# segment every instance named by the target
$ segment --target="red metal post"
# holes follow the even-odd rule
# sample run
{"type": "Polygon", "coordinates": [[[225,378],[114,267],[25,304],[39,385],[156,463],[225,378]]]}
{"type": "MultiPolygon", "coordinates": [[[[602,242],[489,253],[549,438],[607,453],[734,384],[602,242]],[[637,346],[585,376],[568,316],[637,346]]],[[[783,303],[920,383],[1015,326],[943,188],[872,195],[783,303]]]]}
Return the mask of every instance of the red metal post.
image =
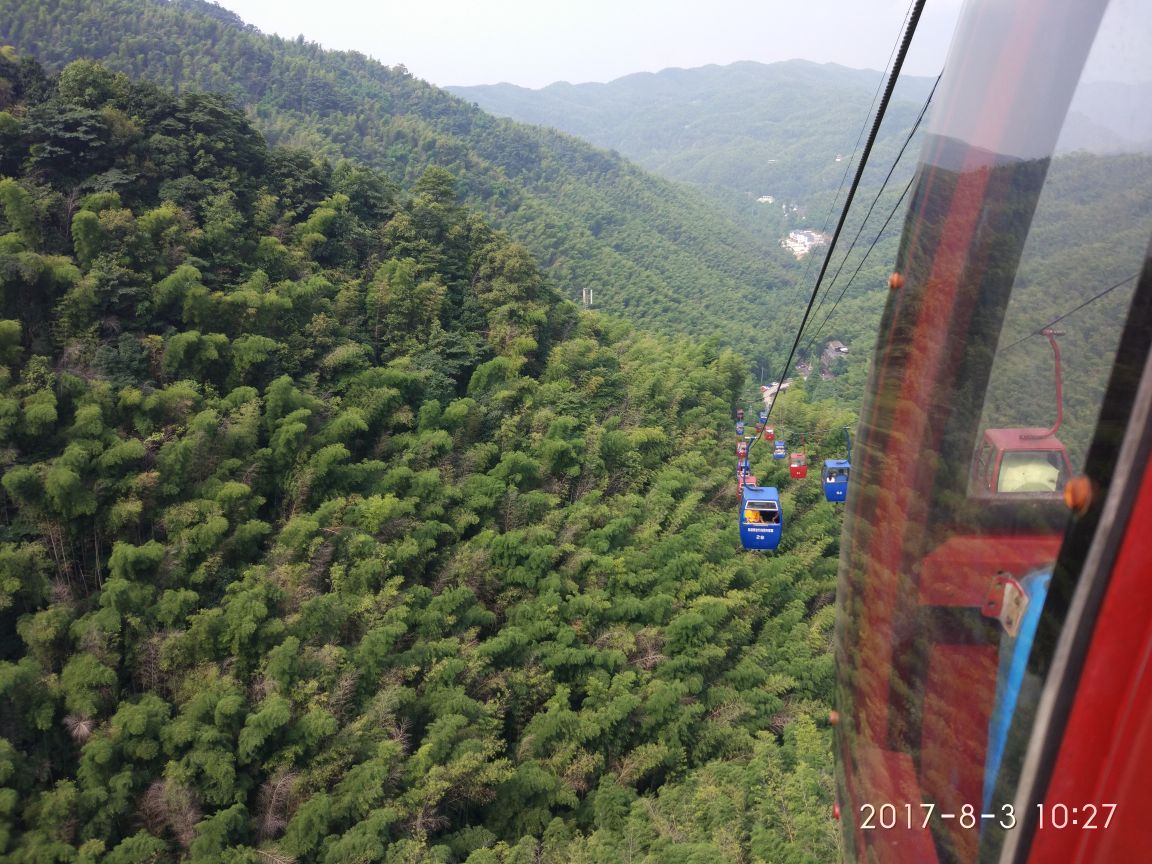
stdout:
{"type": "Polygon", "coordinates": [[[1057,410],[1055,423],[1051,429],[1039,434],[1021,434],[1021,440],[1037,440],[1055,436],[1062,423],[1063,406],[1062,395],[1062,375],[1060,351],[1055,337],[1056,333],[1050,327],[1040,332],[1047,337],[1054,353],[1056,405],[1057,410]]]}

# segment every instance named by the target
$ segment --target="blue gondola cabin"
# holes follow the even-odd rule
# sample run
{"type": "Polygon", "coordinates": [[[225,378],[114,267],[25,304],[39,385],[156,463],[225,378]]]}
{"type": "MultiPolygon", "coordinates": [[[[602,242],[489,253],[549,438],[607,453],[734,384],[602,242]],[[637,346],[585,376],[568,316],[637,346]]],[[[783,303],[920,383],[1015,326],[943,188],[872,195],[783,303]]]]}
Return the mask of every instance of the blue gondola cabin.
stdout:
{"type": "Polygon", "coordinates": [[[742,489],[740,520],[740,532],[742,547],[747,550],[775,550],[780,542],[783,526],[783,515],[780,506],[778,490],[774,487],[762,487],[745,483],[742,489]]]}
{"type": "Polygon", "coordinates": [[[739,436],[743,436],[745,432],[745,425],[743,421],[738,421],[736,424],[736,434],[739,436]]]}
{"type": "Polygon", "coordinates": [[[851,463],[847,460],[836,460],[828,459],[824,463],[823,486],[826,500],[830,502],[844,502],[846,497],[851,463]]]}
{"type": "Polygon", "coordinates": [[[782,460],[788,458],[787,446],[785,441],[779,439],[775,441],[773,451],[773,459],[782,460]]]}

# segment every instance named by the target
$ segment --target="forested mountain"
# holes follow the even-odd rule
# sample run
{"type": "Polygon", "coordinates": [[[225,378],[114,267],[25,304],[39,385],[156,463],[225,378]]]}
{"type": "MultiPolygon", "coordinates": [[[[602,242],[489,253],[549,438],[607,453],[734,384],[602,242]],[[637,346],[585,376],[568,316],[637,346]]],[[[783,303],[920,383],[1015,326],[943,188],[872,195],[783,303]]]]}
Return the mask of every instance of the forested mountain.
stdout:
{"type": "MultiPolygon", "coordinates": [[[[528,252],[463,204],[451,174],[430,166],[403,191],[384,172],[269,143],[220,96],[169,92],[80,61],[53,78],[4,47],[0,64],[0,858],[18,864],[54,862],[407,862],[830,861],[837,857],[826,727],[838,517],[813,482],[790,484],[785,469],[755,450],[756,473],[781,487],[789,528],[778,556],[740,553],[735,528],[730,416],[745,384],[745,360],[694,341],[646,335],[559,298],[528,252]]],[[[797,387],[781,404],[783,416],[808,429],[836,429],[851,418],[841,407],[810,402],[797,387]]]]}
{"type": "MultiPolygon", "coordinates": [[[[843,203],[842,185],[856,172],[853,157],[883,81],[881,72],[796,60],[771,64],[749,62],[630,75],[606,84],[554,84],[536,91],[506,84],[448,89],[498,115],[557,128],[616,151],[667,178],[694,185],[718,203],[768,248],[796,229],[832,230],[843,203]]],[[[823,305],[799,356],[820,370],[819,356],[830,338],[842,339],[855,351],[843,362],[852,374],[849,380],[818,386],[855,402],[863,384],[863,359],[873,340],[904,212],[902,204],[880,245],[858,275],[843,307],[830,300],[823,305]],[[825,328],[819,325],[834,305],[838,314],[825,328]]],[[[910,132],[933,84],[932,78],[903,77],[879,133],[839,254],[843,255],[858,231],[859,223],[910,132]]],[[[834,298],[847,285],[860,259],[911,177],[921,140],[917,135],[891,179],[857,250],[835,283],[831,280],[841,260],[838,256],[826,283],[834,298]]],[[[787,300],[770,311],[792,328],[798,325],[800,304],[787,300]]],[[[820,261],[803,260],[802,290],[811,290],[820,261]]],[[[818,259],[826,249],[818,246],[813,256],[818,259]]]]}
{"type": "MultiPolygon", "coordinates": [[[[766,244],[795,227],[820,227],[839,210],[831,206],[881,74],[803,60],[765,65],[750,62],[631,75],[606,84],[554,84],[539,90],[503,85],[448,89],[497,114],[557,128],[617,151],[664,176],[719,191],[766,244]],[[754,199],[771,195],[771,205],[754,199]]],[[[1139,106],[1147,102],[1148,85],[1096,83],[1083,85],[1071,107],[1052,168],[1051,190],[1038,215],[1006,334],[1010,342],[1138,270],[1140,263],[1125,259],[1133,235],[1148,230],[1145,202],[1152,191],[1148,156],[1152,148],[1152,128],[1139,106]],[[1139,189],[1119,188],[1135,176],[1139,189]]],[[[799,355],[819,371],[826,340],[838,339],[852,347],[849,355],[836,361],[837,380],[812,382],[811,391],[856,402],[862,389],[868,352],[873,343],[902,220],[902,208],[850,286],[850,280],[913,171],[921,141],[915,139],[887,187],[853,254],[843,257],[932,84],[931,78],[901,78],[842,241],[826,278],[827,300],[822,300],[799,355]]],[[[1120,316],[1129,293],[1123,289],[1066,324],[1067,438],[1078,461],[1095,418],[1096,395],[1104,385],[1101,360],[1114,346],[1097,344],[1100,315],[1120,316]]],[[[1042,341],[1019,345],[998,370],[986,419],[991,424],[1049,425],[1055,412],[1050,351],[1042,341]]],[[[786,306],[789,324],[799,318],[786,306]]]]}
{"type": "MultiPolygon", "coordinates": [[[[808,206],[815,196],[836,191],[883,79],[880,72],[795,60],[770,64],[750,62],[630,75],[605,84],[556,83],[537,91],[508,84],[447,88],[493,114],[557,128],[616,151],[665,177],[707,187],[718,187],[745,197],[773,196],[777,211],[782,204],[808,206]]],[[[932,87],[932,78],[903,77],[878,138],[875,164],[880,167],[868,179],[878,185],[932,87]]]]}
{"type": "Polygon", "coordinates": [[[445,92],[413,78],[401,67],[388,67],[355,53],[325,51],[315,44],[261,35],[216,5],[194,0],[111,0],[97,4],[84,0],[0,0],[0,40],[40,59],[52,70],[81,57],[95,58],[135,78],[153,80],[182,93],[190,89],[226,93],[247,109],[257,127],[275,144],[302,148],[333,158],[353,158],[381,170],[406,188],[432,164],[449,169],[459,180],[461,193],[529,249],[565,296],[579,299],[581,288],[592,288],[596,306],[668,332],[713,335],[754,355],[768,355],[782,339],[783,328],[769,309],[792,298],[795,264],[776,244],[752,237],[700,195],[651,176],[616,155],[595,149],[572,137],[493,117],[445,92]]]}

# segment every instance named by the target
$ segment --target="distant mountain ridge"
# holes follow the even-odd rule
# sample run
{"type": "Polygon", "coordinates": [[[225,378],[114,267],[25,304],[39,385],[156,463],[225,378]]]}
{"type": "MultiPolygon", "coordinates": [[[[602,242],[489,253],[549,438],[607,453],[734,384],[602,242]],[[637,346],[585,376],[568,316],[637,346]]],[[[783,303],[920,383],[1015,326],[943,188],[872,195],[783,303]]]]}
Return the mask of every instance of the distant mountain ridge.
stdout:
{"type": "MultiPolygon", "coordinates": [[[[629,75],[605,84],[553,84],[536,91],[507,84],[446,88],[492,113],[556,128],[616,151],[665,177],[757,197],[763,195],[800,200],[837,188],[844,169],[843,159],[852,153],[883,78],[880,72],[798,60],[767,64],[747,62],[629,75]]],[[[879,138],[875,165],[896,152],[932,86],[932,77],[902,77],[879,138]]]]}
{"type": "MultiPolygon", "coordinates": [[[[839,188],[845,160],[853,151],[882,80],[881,72],[801,60],[764,64],[750,61],[630,75],[605,83],[556,83],[534,90],[509,84],[446,88],[491,113],[564,131],[610,149],[669,179],[722,190],[745,199],[772,196],[777,202],[802,203],[839,188]]],[[[1096,82],[1083,85],[1072,106],[1057,152],[1088,150],[1099,153],[1152,152],[1152,120],[1138,108],[1147,103],[1152,84],[1096,82]]],[[[933,77],[901,76],[864,178],[865,186],[878,185],[932,88],[933,77]]],[[[906,158],[904,177],[910,176],[911,159],[906,158]]]]}

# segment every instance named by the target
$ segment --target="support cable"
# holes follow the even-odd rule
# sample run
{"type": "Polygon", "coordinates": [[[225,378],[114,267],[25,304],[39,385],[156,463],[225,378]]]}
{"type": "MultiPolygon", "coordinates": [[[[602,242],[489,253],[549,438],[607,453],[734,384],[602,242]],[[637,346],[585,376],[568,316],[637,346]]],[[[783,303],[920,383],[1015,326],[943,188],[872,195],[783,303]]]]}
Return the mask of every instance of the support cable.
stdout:
{"type": "MultiPolygon", "coordinates": [[[[791,348],[787,359],[782,367],[780,384],[784,384],[805,326],[811,314],[824,276],[827,271],[836,243],[841,232],[869,155],[874,144],[911,41],[925,4],[925,0],[915,0],[913,11],[904,34],[900,49],[893,67],[870,134],[860,161],[851,187],[811,297],[791,348]]],[[[769,418],[775,405],[775,398],[768,410],[769,418]]],[[[759,441],[759,436],[752,443],[759,441]]]]}
{"type": "Polygon", "coordinates": [[[1137,279],[1140,274],[1136,273],[1105,289],[1072,309],[1024,336],[1009,345],[1000,351],[1007,351],[1019,345],[1036,335],[1043,335],[1043,331],[1047,330],[1079,311],[1085,308],[1120,287],[1137,279]]]}
{"type": "Polygon", "coordinates": [[[809,351],[816,342],[836,309],[869,257],[871,253],[883,235],[892,219],[899,210],[904,199],[910,190],[915,179],[914,175],[906,185],[871,244],[837,298],[821,323],[817,328],[816,335],[809,339],[805,349],[809,351]]]}
{"type": "MultiPolygon", "coordinates": [[[[840,183],[829,204],[821,229],[821,235],[826,232],[837,201],[853,165],[862,140],[868,127],[867,118],[872,115],[872,111],[881,93],[884,82],[884,78],[882,74],[866,113],[851,154],[842,173],[840,183]]],[[[885,70],[889,69],[897,52],[900,42],[898,38],[893,45],[885,65],[885,70]]],[[[806,283],[811,268],[813,257],[810,255],[798,284],[802,285],[806,283]]],[[[912,12],[914,0],[911,1],[901,24],[906,27],[912,12]]]]}
{"type": "MultiPolygon", "coordinates": [[[[860,224],[857,232],[836,271],[829,282],[828,289],[817,305],[813,315],[817,315],[859,240],[867,223],[893,175],[900,161],[916,133],[927,111],[943,73],[937,76],[937,78],[921,109],[919,114],[904,141],[879,189],[860,224]]],[[[872,243],[864,257],[866,259],[878,241],[883,230],[872,243]]],[[[859,266],[849,280],[848,286],[859,271],[859,266]]],[[[842,290],[836,302],[842,299],[847,288],[842,290]]],[[[831,315],[831,311],[821,324],[821,329],[831,315]]],[[[908,190],[906,188],[901,201],[908,190]]],[[[885,224],[891,219],[891,214],[885,224]]],[[[815,338],[809,342],[810,346],[815,338]]]]}

